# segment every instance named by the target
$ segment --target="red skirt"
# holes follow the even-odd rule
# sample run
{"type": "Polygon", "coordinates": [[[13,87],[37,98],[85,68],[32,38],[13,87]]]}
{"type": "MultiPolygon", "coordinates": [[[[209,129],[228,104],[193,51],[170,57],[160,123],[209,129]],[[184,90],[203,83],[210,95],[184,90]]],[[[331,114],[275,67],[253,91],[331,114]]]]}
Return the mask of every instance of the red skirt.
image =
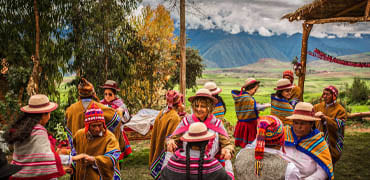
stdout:
{"type": "Polygon", "coordinates": [[[240,122],[238,121],[234,132],[235,142],[235,146],[244,148],[246,145],[251,143],[255,140],[257,132],[257,120],[252,120],[254,121],[246,122],[240,122]]]}

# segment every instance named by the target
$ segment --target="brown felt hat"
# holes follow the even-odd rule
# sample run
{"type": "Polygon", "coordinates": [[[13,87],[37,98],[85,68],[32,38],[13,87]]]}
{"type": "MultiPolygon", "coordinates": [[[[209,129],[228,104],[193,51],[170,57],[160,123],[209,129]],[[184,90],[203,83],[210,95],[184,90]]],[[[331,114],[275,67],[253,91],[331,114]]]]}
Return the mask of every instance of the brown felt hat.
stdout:
{"type": "Polygon", "coordinates": [[[195,122],[190,125],[188,131],[179,139],[186,142],[198,142],[205,141],[211,139],[212,139],[215,137],[215,133],[213,132],[209,132],[206,125],[204,123],[200,122],[195,122]]]}
{"type": "Polygon", "coordinates": [[[45,113],[50,112],[54,110],[58,107],[58,104],[54,103],[55,102],[50,102],[47,96],[42,94],[38,94],[31,96],[28,102],[28,105],[25,106],[21,108],[21,111],[28,113],[45,113]]]}
{"type": "Polygon", "coordinates": [[[203,88],[201,89],[200,89],[197,91],[195,96],[192,96],[187,99],[191,102],[195,99],[194,98],[200,97],[204,97],[208,98],[212,100],[214,104],[217,104],[218,100],[214,97],[213,97],[211,93],[208,89],[203,88]]]}
{"type": "Polygon", "coordinates": [[[117,91],[120,91],[120,88],[118,88],[118,85],[115,81],[111,80],[107,80],[104,84],[105,85],[99,87],[106,89],[113,89],[117,91]]]}

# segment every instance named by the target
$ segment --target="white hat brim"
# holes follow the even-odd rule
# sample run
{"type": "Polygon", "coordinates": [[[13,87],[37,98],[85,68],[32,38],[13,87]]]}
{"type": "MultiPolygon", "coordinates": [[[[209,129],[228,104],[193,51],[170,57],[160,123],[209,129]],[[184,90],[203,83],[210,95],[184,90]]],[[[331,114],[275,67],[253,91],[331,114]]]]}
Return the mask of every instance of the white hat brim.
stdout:
{"type": "Polygon", "coordinates": [[[318,121],[322,119],[311,116],[296,114],[294,114],[285,118],[289,119],[294,120],[294,119],[306,121],[318,121]]]}
{"type": "Polygon", "coordinates": [[[214,95],[218,94],[222,92],[222,89],[217,87],[217,89],[213,91],[210,91],[212,95],[214,95]]]}
{"type": "Polygon", "coordinates": [[[208,130],[207,134],[206,134],[202,136],[189,136],[189,134],[187,131],[180,139],[181,141],[188,142],[199,142],[209,140],[214,138],[215,137],[215,133],[209,132],[208,130]]]}

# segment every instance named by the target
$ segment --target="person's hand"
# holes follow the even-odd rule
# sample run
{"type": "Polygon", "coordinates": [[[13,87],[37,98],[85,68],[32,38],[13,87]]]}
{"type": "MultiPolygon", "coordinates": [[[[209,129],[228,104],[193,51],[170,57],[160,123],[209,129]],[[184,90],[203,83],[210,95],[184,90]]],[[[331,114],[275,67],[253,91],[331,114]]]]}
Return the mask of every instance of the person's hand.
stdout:
{"type": "Polygon", "coordinates": [[[325,115],[320,111],[318,112],[316,112],[315,115],[316,117],[320,117],[320,118],[325,115]]]}
{"type": "Polygon", "coordinates": [[[265,108],[267,108],[271,107],[271,104],[270,103],[266,103],[264,104],[263,104],[265,108]]]}
{"type": "Polygon", "coordinates": [[[231,153],[229,149],[227,149],[223,148],[222,150],[221,148],[221,152],[220,159],[229,160],[231,160],[231,153]]]}
{"type": "Polygon", "coordinates": [[[80,159],[85,159],[88,155],[81,153],[83,154],[79,154],[75,156],[72,156],[72,160],[75,161],[82,160],[80,159]]]}
{"type": "Polygon", "coordinates": [[[88,164],[94,164],[95,162],[95,157],[93,156],[86,155],[84,158],[84,162],[88,164]]]}
{"type": "Polygon", "coordinates": [[[177,144],[176,146],[175,140],[171,139],[167,141],[167,151],[173,153],[177,148],[177,144]]]}

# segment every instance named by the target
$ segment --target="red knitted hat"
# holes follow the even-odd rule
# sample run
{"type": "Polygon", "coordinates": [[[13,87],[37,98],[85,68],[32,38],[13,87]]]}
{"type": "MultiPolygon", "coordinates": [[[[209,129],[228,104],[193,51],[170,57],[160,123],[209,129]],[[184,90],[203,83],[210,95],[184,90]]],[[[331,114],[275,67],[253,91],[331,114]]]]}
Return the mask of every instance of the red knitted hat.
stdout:
{"type": "Polygon", "coordinates": [[[323,90],[325,90],[330,91],[333,95],[334,96],[335,96],[334,100],[337,98],[338,94],[338,90],[335,86],[331,85],[327,87],[323,90]]]}
{"type": "Polygon", "coordinates": [[[172,109],[174,105],[175,105],[181,102],[182,104],[184,101],[184,99],[182,94],[174,90],[169,90],[166,94],[166,98],[167,104],[169,109],[172,109]]]}
{"type": "Polygon", "coordinates": [[[291,77],[294,81],[294,75],[292,71],[291,70],[287,70],[283,72],[283,78],[284,76],[288,76],[291,77]]]}
{"type": "Polygon", "coordinates": [[[103,111],[94,103],[92,103],[90,107],[87,110],[85,114],[85,132],[87,132],[91,123],[99,122],[103,122],[103,125],[106,130],[105,118],[104,120],[104,118],[103,111]]]}

